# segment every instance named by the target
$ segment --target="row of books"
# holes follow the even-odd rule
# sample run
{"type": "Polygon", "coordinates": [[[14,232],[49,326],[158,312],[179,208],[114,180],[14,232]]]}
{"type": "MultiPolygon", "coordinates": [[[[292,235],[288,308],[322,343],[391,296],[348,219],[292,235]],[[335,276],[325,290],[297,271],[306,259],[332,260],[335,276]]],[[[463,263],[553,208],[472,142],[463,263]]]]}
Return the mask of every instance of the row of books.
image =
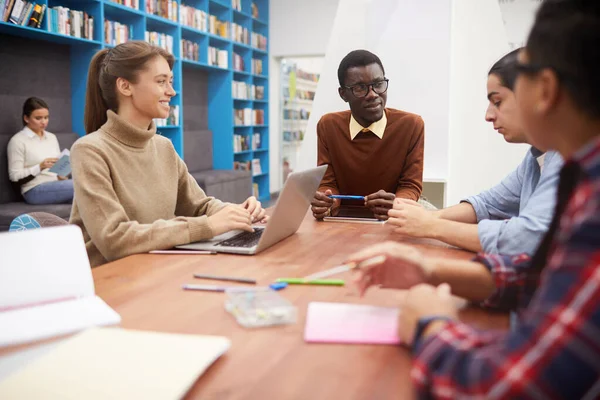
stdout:
{"type": "Polygon", "coordinates": [[[297,69],[296,73],[296,77],[300,79],[302,79],[314,82],[318,82],[319,78],[320,75],[316,73],[312,73],[299,69],[297,69]]]}
{"type": "Polygon", "coordinates": [[[213,47],[208,47],[208,65],[217,66],[221,68],[228,68],[228,51],[213,47]]]}
{"type": "Polygon", "coordinates": [[[246,108],[241,109],[234,109],[234,125],[239,126],[264,125],[264,110],[258,109],[246,108]]]}
{"type": "Polygon", "coordinates": [[[238,11],[242,11],[242,0],[232,0],[232,7],[233,9],[238,11]]]}
{"type": "Polygon", "coordinates": [[[197,30],[206,31],[208,30],[208,15],[205,11],[199,10],[193,7],[181,5],[180,10],[180,23],[183,25],[197,29],[197,30]]]}
{"type": "Polygon", "coordinates": [[[241,25],[234,23],[232,23],[231,28],[231,39],[238,42],[245,44],[249,44],[249,30],[245,27],[241,25]]]}
{"type": "Polygon", "coordinates": [[[261,141],[261,137],[260,133],[255,133],[250,136],[244,135],[234,134],[234,143],[233,141],[234,152],[248,151],[249,149],[255,150],[260,149],[261,141]]]}
{"type": "Polygon", "coordinates": [[[210,15],[209,18],[208,28],[209,33],[223,37],[228,39],[229,26],[229,22],[219,20],[215,15],[210,15]]]}
{"type": "Polygon", "coordinates": [[[164,33],[149,31],[145,31],[145,41],[151,44],[162,48],[172,54],[173,54],[173,48],[174,42],[173,37],[164,33]]]}
{"type": "Polygon", "coordinates": [[[293,109],[284,109],[283,112],[283,118],[286,120],[308,120],[310,115],[310,111],[306,109],[295,110],[293,109]]]}
{"type": "Polygon", "coordinates": [[[146,11],[147,13],[159,16],[176,22],[178,21],[178,5],[177,1],[173,0],[146,0],[146,11]]]}
{"type": "Polygon", "coordinates": [[[113,2],[118,4],[136,9],[140,10],[139,9],[139,0],[110,0],[113,2]]]}
{"type": "Polygon", "coordinates": [[[232,88],[232,96],[239,99],[258,100],[264,99],[264,86],[259,85],[255,85],[248,83],[240,81],[233,81],[232,88]]]}
{"type": "Polygon", "coordinates": [[[252,32],[251,39],[251,46],[266,51],[267,47],[267,39],[265,36],[255,32],[252,32]]]}
{"type": "Polygon", "coordinates": [[[154,121],[157,127],[170,126],[179,126],[179,106],[177,105],[171,105],[170,108],[168,117],[163,119],[155,119],[154,121]]]}
{"type": "Polygon", "coordinates": [[[58,6],[57,7],[49,8],[47,12],[48,26],[48,31],[78,38],[82,38],[90,40],[94,40],[94,22],[93,17],[84,12],[70,9],[66,7],[58,6]]]}
{"type": "Polygon", "coordinates": [[[261,75],[263,74],[263,67],[262,60],[258,59],[252,59],[251,72],[252,74],[261,75]]]}
{"type": "MultiPolygon", "coordinates": [[[[315,92],[313,91],[296,89],[296,99],[307,100],[314,100],[315,92]]],[[[289,98],[289,88],[284,88],[284,97],[289,98]]]]}
{"type": "Polygon", "coordinates": [[[23,0],[0,0],[0,21],[9,22],[17,25],[28,26],[34,28],[41,28],[42,19],[46,9],[46,4],[36,4],[35,2],[23,0]]]}
{"type": "Polygon", "coordinates": [[[104,20],[104,31],[105,43],[111,45],[115,46],[126,42],[132,39],[133,35],[133,26],[122,24],[116,21],[104,20]]]}
{"type": "Polygon", "coordinates": [[[254,176],[262,174],[262,170],[260,162],[260,159],[256,158],[251,161],[234,161],[234,170],[252,171],[252,175],[254,176]]]}
{"type": "Polygon", "coordinates": [[[199,44],[188,40],[182,39],[181,44],[180,52],[183,59],[195,61],[199,61],[199,44]]]}
{"type": "Polygon", "coordinates": [[[296,130],[292,131],[288,130],[284,130],[283,133],[283,141],[286,142],[293,142],[302,141],[304,137],[304,131],[300,130],[296,130]]]}

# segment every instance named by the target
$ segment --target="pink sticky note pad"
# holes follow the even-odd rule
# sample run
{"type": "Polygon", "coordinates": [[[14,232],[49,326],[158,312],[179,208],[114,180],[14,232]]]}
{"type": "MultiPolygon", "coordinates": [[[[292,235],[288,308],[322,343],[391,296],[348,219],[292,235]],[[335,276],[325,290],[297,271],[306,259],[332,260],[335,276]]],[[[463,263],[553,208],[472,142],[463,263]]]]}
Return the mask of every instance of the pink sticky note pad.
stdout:
{"type": "Polygon", "coordinates": [[[338,343],[373,344],[397,344],[401,343],[398,333],[398,326],[399,308],[380,307],[342,303],[312,302],[308,306],[304,337],[306,342],[338,343]]]}

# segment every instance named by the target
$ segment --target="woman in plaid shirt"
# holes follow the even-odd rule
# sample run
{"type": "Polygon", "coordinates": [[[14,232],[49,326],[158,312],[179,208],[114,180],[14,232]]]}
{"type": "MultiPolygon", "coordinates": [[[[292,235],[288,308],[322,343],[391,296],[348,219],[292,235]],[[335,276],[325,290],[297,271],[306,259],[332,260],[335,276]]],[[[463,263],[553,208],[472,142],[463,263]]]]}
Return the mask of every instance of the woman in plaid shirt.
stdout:
{"type": "Polygon", "coordinates": [[[400,331],[403,341],[413,349],[414,361],[411,373],[418,395],[425,398],[534,398],[595,399],[600,397],[600,71],[600,0],[545,0],[539,10],[525,49],[519,55],[519,71],[515,91],[523,123],[532,144],[538,148],[557,150],[566,161],[561,173],[555,215],[548,232],[532,259],[526,255],[504,256],[480,254],[471,262],[425,259],[417,249],[391,242],[372,247],[351,257],[350,261],[360,261],[383,253],[386,257],[384,263],[356,272],[355,280],[362,293],[372,284],[409,290],[401,312],[400,331]],[[519,311],[516,328],[509,332],[480,331],[458,321],[456,308],[450,297],[450,293],[493,307],[519,311]]]}

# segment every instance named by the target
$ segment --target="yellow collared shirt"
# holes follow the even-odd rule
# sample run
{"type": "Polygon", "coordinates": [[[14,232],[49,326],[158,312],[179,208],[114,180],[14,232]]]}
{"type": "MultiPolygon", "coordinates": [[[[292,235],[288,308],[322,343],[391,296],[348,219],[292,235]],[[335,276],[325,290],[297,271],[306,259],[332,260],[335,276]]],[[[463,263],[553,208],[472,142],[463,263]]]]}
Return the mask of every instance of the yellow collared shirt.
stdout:
{"type": "Polygon", "coordinates": [[[387,123],[387,119],[386,114],[384,109],[383,117],[380,120],[373,123],[368,127],[364,127],[359,124],[355,119],[351,113],[349,128],[351,139],[353,140],[359,132],[364,131],[370,131],[374,133],[378,137],[382,140],[387,123]]]}

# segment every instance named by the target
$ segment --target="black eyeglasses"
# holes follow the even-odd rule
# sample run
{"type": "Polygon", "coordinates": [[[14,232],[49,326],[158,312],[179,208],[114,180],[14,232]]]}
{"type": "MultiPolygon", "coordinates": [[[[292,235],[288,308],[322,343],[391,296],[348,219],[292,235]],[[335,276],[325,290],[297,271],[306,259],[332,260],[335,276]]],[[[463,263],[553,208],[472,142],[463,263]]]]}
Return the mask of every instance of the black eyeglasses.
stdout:
{"type": "Polygon", "coordinates": [[[350,90],[354,96],[358,98],[362,98],[367,96],[371,89],[378,95],[382,94],[386,92],[388,88],[389,79],[385,78],[383,80],[371,83],[372,84],[359,84],[351,86],[344,86],[345,88],[350,90]]]}

